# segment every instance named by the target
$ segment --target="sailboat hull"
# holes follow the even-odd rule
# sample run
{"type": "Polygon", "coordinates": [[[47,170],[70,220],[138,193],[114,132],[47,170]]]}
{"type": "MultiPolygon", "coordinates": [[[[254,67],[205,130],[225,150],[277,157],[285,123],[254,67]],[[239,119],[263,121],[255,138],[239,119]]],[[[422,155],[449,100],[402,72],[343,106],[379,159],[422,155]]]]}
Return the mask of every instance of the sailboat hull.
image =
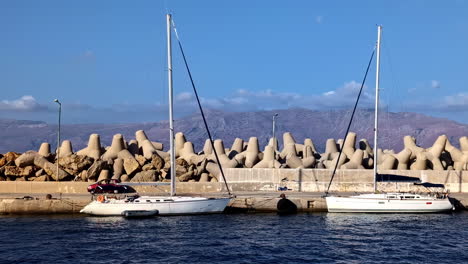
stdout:
{"type": "MultiPolygon", "coordinates": [[[[407,199],[390,199],[382,195],[377,194],[375,195],[368,195],[345,197],[326,197],[328,212],[345,213],[433,213],[446,212],[452,210],[453,206],[448,198],[433,198],[433,199],[426,197],[407,199]]],[[[406,197],[403,194],[402,197],[406,197]]]]}
{"type": "Polygon", "coordinates": [[[84,207],[80,212],[87,214],[101,216],[120,216],[126,211],[141,211],[158,210],[160,215],[181,215],[204,214],[211,214],[222,213],[230,201],[230,198],[214,198],[192,197],[169,197],[143,196],[133,200],[123,199],[107,199],[103,201],[93,201],[84,207]]]}

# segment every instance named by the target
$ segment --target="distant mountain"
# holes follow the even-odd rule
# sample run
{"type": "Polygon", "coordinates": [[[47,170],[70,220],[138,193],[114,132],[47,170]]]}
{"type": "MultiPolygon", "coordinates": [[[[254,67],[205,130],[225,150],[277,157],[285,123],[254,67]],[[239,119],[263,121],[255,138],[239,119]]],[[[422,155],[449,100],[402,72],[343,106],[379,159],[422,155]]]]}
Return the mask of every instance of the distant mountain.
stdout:
{"type": "MultiPolygon", "coordinates": [[[[305,109],[290,109],[285,110],[252,112],[226,112],[215,110],[208,110],[206,114],[213,137],[223,139],[226,147],[230,147],[236,136],[246,140],[254,136],[258,137],[261,145],[265,145],[272,132],[272,117],[274,113],[278,113],[277,124],[277,137],[281,140],[283,132],[291,132],[297,141],[302,143],[305,138],[311,138],[318,149],[323,150],[327,138],[343,138],[350,116],[350,111],[316,111],[305,109]]],[[[415,113],[402,112],[404,113],[383,113],[380,118],[380,146],[398,151],[402,149],[403,144],[402,137],[406,135],[414,136],[418,144],[424,147],[429,147],[439,135],[446,134],[453,145],[459,146],[458,137],[468,136],[468,125],[445,119],[437,118],[415,113]]],[[[114,134],[120,133],[128,140],[133,139],[136,130],[143,129],[152,140],[164,143],[166,149],[168,142],[168,121],[153,123],[107,124],[72,124],[62,125],[62,140],[67,139],[71,140],[75,151],[86,146],[90,133],[100,134],[102,145],[109,145],[114,134]]],[[[54,148],[57,140],[57,125],[36,121],[14,120],[8,120],[2,119],[0,123],[0,153],[11,151],[23,152],[27,150],[37,150],[42,142],[49,142],[54,148]]],[[[197,150],[202,148],[207,136],[200,114],[175,120],[175,130],[183,132],[189,141],[193,142],[197,150]]],[[[373,143],[373,110],[358,110],[350,130],[356,132],[359,138],[365,138],[373,143]]]]}

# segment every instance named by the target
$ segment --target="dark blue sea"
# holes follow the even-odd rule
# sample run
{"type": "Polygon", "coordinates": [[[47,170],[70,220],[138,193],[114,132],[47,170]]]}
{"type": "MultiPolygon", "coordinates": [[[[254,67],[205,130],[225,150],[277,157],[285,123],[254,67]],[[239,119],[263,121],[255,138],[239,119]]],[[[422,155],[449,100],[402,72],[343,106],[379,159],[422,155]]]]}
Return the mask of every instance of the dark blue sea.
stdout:
{"type": "Polygon", "coordinates": [[[330,214],[324,213],[281,216],[274,214],[240,214],[161,217],[145,219],[126,219],[119,217],[51,216],[0,216],[0,263],[7,263],[468,263],[468,212],[448,214],[426,214],[422,215],[402,214],[379,215],[375,214],[330,214]]]}

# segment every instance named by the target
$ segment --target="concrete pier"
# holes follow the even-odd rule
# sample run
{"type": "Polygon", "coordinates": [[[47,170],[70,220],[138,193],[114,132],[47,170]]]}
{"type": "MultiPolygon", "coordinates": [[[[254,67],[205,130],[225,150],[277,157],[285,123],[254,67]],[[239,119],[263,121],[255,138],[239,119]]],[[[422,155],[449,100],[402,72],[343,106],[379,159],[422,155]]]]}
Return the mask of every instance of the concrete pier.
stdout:
{"type": "MultiPolygon", "coordinates": [[[[295,192],[316,192],[320,193],[325,191],[330,180],[331,171],[324,169],[298,169],[226,168],[225,173],[226,179],[233,192],[273,192],[285,187],[295,192]]],[[[438,191],[446,189],[453,193],[468,193],[468,171],[459,171],[403,170],[379,170],[381,177],[378,183],[378,190],[386,192],[400,191],[405,192],[419,192],[438,191]],[[432,184],[430,188],[413,184],[417,181],[423,181],[432,184]]],[[[71,181],[53,182],[6,181],[0,181],[0,193],[87,193],[86,187],[92,182],[75,182],[71,181]]],[[[369,170],[338,170],[331,186],[330,192],[373,192],[373,172],[369,170]]],[[[212,193],[225,191],[225,186],[223,182],[177,182],[177,193],[212,193]]],[[[169,192],[169,186],[136,186],[137,191],[144,193],[155,192],[169,192]]]]}
{"type": "Polygon", "coordinates": [[[62,198],[58,199],[45,199],[33,194],[33,196],[29,195],[25,196],[28,198],[15,197],[17,198],[4,198],[0,199],[0,215],[4,214],[15,214],[13,215],[24,214],[28,215],[31,214],[69,214],[78,213],[90,200],[62,198]]]}
{"type": "MultiPolygon", "coordinates": [[[[229,168],[225,170],[227,180],[232,191],[237,196],[229,206],[230,211],[255,212],[276,212],[276,206],[283,189],[288,199],[295,203],[299,211],[308,212],[327,211],[325,200],[322,196],[330,179],[331,171],[322,169],[241,169],[229,168]]],[[[2,181],[0,185],[0,214],[51,213],[76,213],[92,199],[86,189],[90,182],[52,182],[2,181]],[[45,199],[45,194],[52,194],[54,199],[45,199]],[[30,195],[34,199],[15,199],[30,195]]],[[[450,190],[450,196],[458,200],[463,208],[468,206],[468,171],[442,171],[388,170],[379,172],[381,177],[378,183],[378,190],[386,192],[441,192],[445,189],[450,190]],[[420,181],[429,182],[428,186],[417,185],[413,182],[420,181]]],[[[371,170],[338,170],[330,189],[331,193],[344,194],[373,192],[373,176],[371,170]]],[[[177,195],[194,195],[210,197],[214,197],[226,194],[224,182],[178,182],[177,187],[177,195]]],[[[167,195],[170,186],[134,186],[140,194],[151,195],[167,195]]]]}
{"type": "MultiPolygon", "coordinates": [[[[45,194],[0,194],[0,214],[78,214],[83,207],[90,202],[92,196],[85,194],[61,194],[54,194],[52,199],[45,199],[45,194]]],[[[297,206],[298,212],[327,212],[326,200],[323,197],[323,193],[303,193],[287,191],[285,192],[254,192],[256,193],[246,192],[238,193],[228,206],[227,211],[229,213],[243,212],[244,213],[273,212],[277,212],[277,204],[280,199],[279,194],[285,193],[288,199],[292,201],[297,206]]],[[[455,204],[458,210],[464,210],[468,209],[468,194],[455,193],[450,196],[455,199],[455,204]]],[[[225,193],[197,194],[181,194],[179,195],[188,195],[214,197],[219,197],[225,195],[225,193]]],[[[161,193],[150,193],[156,195],[168,195],[161,193]]],[[[339,193],[339,195],[349,195],[352,193],[339,193]]]]}

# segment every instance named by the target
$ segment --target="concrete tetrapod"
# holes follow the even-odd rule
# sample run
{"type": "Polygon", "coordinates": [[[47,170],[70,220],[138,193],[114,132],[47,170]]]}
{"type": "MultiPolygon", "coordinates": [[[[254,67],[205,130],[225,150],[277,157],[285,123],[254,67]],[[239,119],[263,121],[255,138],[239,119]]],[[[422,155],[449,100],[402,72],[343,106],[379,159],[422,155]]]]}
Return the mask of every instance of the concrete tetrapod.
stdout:
{"type": "Polygon", "coordinates": [[[263,158],[262,160],[253,166],[253,168],[280,168],[281,164],[275,159],[275,152],[273,146],[269,145],[268,144],[265,148],[263,158]]]}
{"type": "Polygon", "coordinates": [[[397,168],[399,170],[408,170],[408,167],[410,163],[411,152],[412,153],[410,149],[406,148],[405,148],[397,154],[394,155],[394,156],[397,160],[398,163],[397,168]]]}
{"type": "Polygon", "coordinates": [[[228,152],[228,155],[229,159],[235,159],[239,165],[243,165],[245,164],[246,156],[245,157],[246,151],[246,147],[244,149],[245,144],[244,140],[240,139],[241,138],[236,138],[233,143],[231,148],[228,152]]]}
{"type": "Polygon", "coordinates": [[[40,155],[35,151],[28,151],[22,154],[14,160],[15,165],[18,167],[24,167],[34,165],[34,160],[37,155],[40,155]]]}
{"type": "Polygon", "coordinates": [[[139,149],[138,141],[134,140],[130,140],[128,143],[127,150],[133,155],[141,154],[140,147],[139,149]]]}
{"type": "Polygon", "coordinates": [[[121,134],[117,134],[113,136],[113,139],[111,145],[102,156],[102,160],[116,159],[118,154],[121,150],[125,149],[124,139],[122,135],[121,134]]]}
{"type": "Polygon", "coordinates": [[[379,165],[382,164],[388,154],[384,153],[384,151],[382,149],[378,148],[377,151],[377,161],[374,161],[375,163],[379,165]]]}
{"type": "MultiPolygon", "coordinates": [[[[230,158],[226,155],[224,145],[222,140],[218,139],[214,141],[214,146],[217,153],[222,166],[224,167],[222,168],[233,168],[237,167],[238,163],[237,160],[233,159],[228,159],[230,158]]],[[[214,156],[214,152],[211,156],[210,154],[210,159],[215,162],[216,162],[216,158],[214,156]]]]}
{"type": "Polygon", "coordinates": [[[120,180],[120,178],[123,174],[124,170],[124,160],[121,158],[117,158],[114,160],[113,167],[113,174],[112,179],[120,180]]]}
{"type": "Polygon", "coordinates": [[[384,157],[382,163],[380,163],[378,168],[382,170],[392,170],[396,167],[395,166],[397,160],[393,155],[387,154],[388,155],[384,155],[384,157]]]}
{"type": "Polygon", "coordinates": [[[438,138],[435,142],[431,148],[426,149],[426,152],[424,152],[429,162],[429,167],[433,169],[433,170],[442,171],[444,170],[444,167],[441,162],[440,157],[445,148],[447,140],[447,139],[446,135],[442,135],[438,137],[438,138]]]}
{"type": "Polygon", "coordinates": [[[39,150],[38,149],[38,154],[44,157],[49,157],[51,153],[50,148],[50,144],[46,142],[45,142],[41,144],[39,150]]]}
{"type": "Polygon", "coordinates": [[[65,157],[69,156],[73,154],[73,150],[71,141],[69,140],[64,140],[61,145],[60,147],[59,156],[61,157],[65,157]]]}
{"type": "Polygon", "coordinates": [[[231,159],[235,157],[237,155],[243,152],[244,151],[243,148],[244,142],[242,139],[238,138],[237,137],[234,141],[228,154],[228,157],[231,159]]]}
{"type": "Polygon", "coordinates": [[[344,143],[343,139],[338,139],[336,143],[337,143],[337,147],[339,151],[340,150],[342,149],[343,141],[344,143]]]}
{"type": "Polygon", "coordinates": [[[425,150],[424,149],[416,145],[416,141],[414,137],[409,136],[405,136],[403,140],[404,140],[404,148],[407,148],[411,150],[411,154],[410,159],[415,159],[418,153],[419,153],[425,150]]]}
{"type": "MultiPolygon", "coordinates": [[[[296,145],[296,142],[293,136],[290,132],[286,132],[284,133],[283,134],[283,150],[284,152],[284,147],[287,145],[292,144],[296,145]]],[[[297,149],[296,148],[296,153],[302,150],[297,149]]]]}
{"type": "Polygon", "coordinates": [[[373,150],[370,145],[368,141],[366,140],[368,139],[360,139],[359,144],[359,149],[363,150],[363,151],[368,153],[369,154],[373,154],[373,150]]]}
{"type": "MultiPolygon", "coordinates": [[[[344,153],[348,156],[346,157],[351,157],[354,155],[356,142],[356,133],[352,132],[349,132],[346,137],[346,141],[344,142],[345,144],[343,148],[343,153],[344,153]]],[[[362,159],[361,161],[360,165],[362,163],[362,159]]]]}
{"type": "Polygon", "coordinates": [[[104,169],[102,170],[101,170],[99,175],[97,181],[98,182],[102,180],[106,180],[110,179],[110,174],[109,170],[105,169],[104,169]]]}
{"type": "Polygon", "coordinates": [[[294,144],[296,149],[296,154],[302,153],[304,146],[305,145],[296,143],[296,141],[293,136],[290,132],[285,132],[283,135],[283,146],[285,146],[289,144],[294,144]]]}
{"type": "Polygon", "coordinates": [[[315,156],[314,155],[314,151],[312,150],[312,146],[308,145],[304,145],[303,157],[302,162],[304,168],[312,168],[315,166],[316,160],[315,156]]]}
{"type": "Polygon", "coordinates": [[[278,147],[279,145],[278,140],[275,136],[275,138],[270,138],[268,144],[270,146],[272,146],[276,153],[278,151],[278,147]]]}
{"type": "Polygon", "coordinates": [[[209,182],[209,174],[207,173],[202,173],[200,177],[199,183],[200,182],[209,182]]]}
{"type": "Polygon", "coordinates": [[[175,156],[176,158],[180,157],[182,149],[183,149],[184,145],[187,141],[183,133],[181,132],[179,132],[175,134],[175,142],[174,146],[175,152],[175,156]]]}
{"type": "Polygon", "coordinates": [[[347,159],[346,154],[342,153],[341,156],[337,155],[331,160],[327,160],[323,161],[325,168],[330,169],[334,169],[337,163],[338,162],[338,165],[337,168],[339,168],[345,163],[347,159]],[[338,158],[339,156],[340,158],[339,163],[338,160],[338,158]]]}
{"type": "Polygon", "coordinates": [[[310,146],[311,149],[313,153],[318,153],[312,140],[313,139],[307,138],[304,141],[304,147],[309,146],[310,146]]]}
{"type": "MultiPolygon", "coordinates": [[[[151,144],[151,149],[154,149],[158,155],[164,158],[169,155],[169,154],[163,151],[162,152],[163,145],[162,143],[154,142],[151,141],[149,139],[146,134],[143,130],[139,130],[135,132],[135,137],[138,144],[139,150],[140,153],[136,153],[136,150],[132,148],[131,153],[135,155],[136,154],[141,154],[142,151],[143,153],[143,145],[147,145],[149,144],[145,143],[146,140],[150,141],[151,144]]],[[[130,141],[129,145],[135,142],[131,141],[130,141]]]]}
{"type": "Polygon", "coordinates": [[[92,158],[96,160],[100,158],[102,153],[100,141],[100,136],[97,134],[91,134],[89,138],[88,144],[87,147],[77,152],[78,155],[84,155],[92,158]]]}
{"type": "Polygon", "coordinates": [[[290,143],[286,145],[285,144],[282,154],[285,160],[286,165],[291,168],[304,168],[302,161],[297,155],[296,150],[295,144],[291,143],[290,143]]]}
{"type": "Polygon", "coordinates": [[[205,155],[199,155],[195,154],[194,149],[193,143],[191,142],[185,142],[184,145],[183,149],[180,152],[181,156],[179,157],[183,159],[189,164],[197,165],[199,164],[205,159],[206,159],[205,155]]]}
{"type": "Polygon", "coordinates": [[[314,152],[311,146],[309,145],[304,145],[304,149],[302,153],[303,153],[303,158],[314,157],[314,152]]]}
{"type": "Polygon", "coordinates": [[[206,139],[204,145],[203,150],[203,154],[208,155],[212,154],[212,145],[210,139],[206,139]]]}
{"type": "Polygon", "coordinates": [[[416,156],[416,160],[410,165],[410,170],[426,170],[427,168],[427,158],[425,154],[425,153],[421,152],[418,152],[416,156]]]}
{"type": "Polygon", "coordinates": [[[245,154],[245,167],[250,168],[251,168],[259,161],[259,157],[258,156],[260,151],[259,150],[258,138],[256,137],[250,137],[245,154]]]}
{"type": "Polygon", "coordinates": [[[144,140],[149,140],[146,134],[143,130],[139,130],[135,132],[135,138],[138,143],[139,147],[141,147],[144,140]]]}
{"type": "Polygon", "coordinates": [[[452,145],[451,145],[450,141],[447,140],[445,148],[446,151],[450,153],[451,156],[454,163],[454,165],[453,165],[455,170],[468,170],[468,154],[463,153],[463,152],[452,145]]]}
{"type": "Polygon", "coordinates": [[[142,141],[141,145],[143,156],[147,159],[151,159],[152,155],[154,154],[158,154],[158,152],[156,148],[154,148],[153,144],[147,139],[142,141]]]}
{"type": "Polygon", "coordinates": [[[336,139],[327,139],[326,143],[325,152],[330,154],[339,152],[338,147],[337,149],[337,144],[335,140],[336,139]]]}
{"type": "Polygon", "coordinates": [[[461,150],[464,154],[468,154],[468,137],[464,136],[462,138],[461,136],[459,140],[460,144],[461,150]]]}
{"type": "Polygon", "coordinates": [[[152,141],[151,142],[156,150],[161,151],[163,151],[163,143],[152,141]]]}
{"type": "Polygon", "coordinates": [[[286,145],[292,144],[296,144],[296,142],[294,138],[290,132],[286,132],[284,133],[283,134],[283,144],[286,145]]]}
{"type": "Polygon", "coordinates": [[[363,165],[365,169],[372,169],[373,167],[374,162],[373,161],[373,150],[370,145],[368,141],[365,139],[360,139],[359,144],[358,142],[359,147],[358,148],[364,151],[362,166],[363,165]]]}
{"type": "Polygon", "coordinates": [[[212,180],[212,183],[214,178],[217,183],[221,177],[221,173],[219,167],[219,165],[213,162],[208,162],[206,165],[206,169],[212,177],[211,182],[212,180]]]}
{"type": "Polygon", "coordinates": [[[348,162],[340,166],[340,169],[364,169],[364,167],[362,165],[362,164],[364,153],[365,152],[360,149],[357,149],[353,154],[348,162]]]}

